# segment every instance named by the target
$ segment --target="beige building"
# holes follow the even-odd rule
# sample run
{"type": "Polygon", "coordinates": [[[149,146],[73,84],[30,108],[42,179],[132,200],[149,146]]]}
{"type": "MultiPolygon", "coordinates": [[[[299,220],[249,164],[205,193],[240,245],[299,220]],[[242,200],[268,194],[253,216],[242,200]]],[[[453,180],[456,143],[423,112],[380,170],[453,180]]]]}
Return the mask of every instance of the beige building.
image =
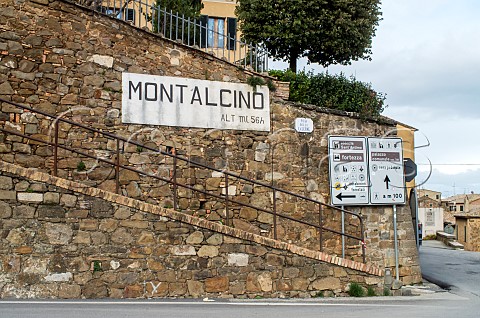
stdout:
{"type": "Polygon", "coordinates": [[[155,0],[146,1],[144,0],[103,0],[101,6],[98,10],[106,14],[128,22],[137,27],[161,34],[170,39],[181,41],[185,44],[191,46],[196,46],[218,57],[233,63],[244,64],[243,61],[248,54],[248,47],[241,42],[241,34],[238,30],[237,18],[235,14],[236,0],[202,0],[203,8],[201,11],[201,17],[194,22],[203,26],[199,29],[193,30],[194,21],[182,17],[176,18],[176,13],[172,12],[173,16],[160,5],[160,10],[156,10],[155,0]]]}
{"type": "MultiPolygon", "coordinates": [[[[419,223],[422,224],[422,233],[423,237],[430,235],[435,235],[437,231],[444,231],[444,211],[442,206],[441,201],[434,196],[432,197],[427,194],[419,197],[418,202],[418,213],[419,223]]],[[[435,192],[428,190],[426,191],[435,192]]]]}
{"type": "Polygon", "coordinates": [[[458,242],[464,245],[464,249],[468,251],[473,251],[480,252],[480,209],[476,209],[476,210],[470,213],[462,215],[455,215],[456,223],[456,237],[458,242]]]}

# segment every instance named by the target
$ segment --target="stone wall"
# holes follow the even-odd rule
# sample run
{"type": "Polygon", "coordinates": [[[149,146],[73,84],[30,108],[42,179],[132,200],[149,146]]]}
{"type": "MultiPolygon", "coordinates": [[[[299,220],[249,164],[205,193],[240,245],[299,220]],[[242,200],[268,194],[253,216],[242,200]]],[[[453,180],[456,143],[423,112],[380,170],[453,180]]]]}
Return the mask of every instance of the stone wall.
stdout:
{"type": "Polygon", "coordinates": [[[214,232],[163,217],[74,192],[40,182],[36,182],[7,173],[0,173],[0,298],[106,298],[197,297],[221,297],[228,298],[344,296],[352,282],[371,287],[381,295],[383,278],[354,270],[330,264],[282,250],[259,245],[245,240],[214,232]]]}
{"type": "MultiPolygon", "coordinates": [[[[63,1],[40,0],[20,2],[4,0],[0,4],[0,97],[98,129],[111,132],[161,150],[175,148],[177,153],[197,162],[209,164],[221,170],[225,169],[320,201],[329,202],[327,134],[378,136],[395,134],[395,124],[390,121],[363,120],[354,114],[290,103],[271,95],[272,133],[126,125],[121,124],[121,75],[122,71],[243,83],[248,76],[243,70],[207,54],[158,37],[119,21],[87,11],[63,1]],[[292,129],[296,117],[312,118],[315,130],[310,134],[299,134],[292,129]]],[[[394,267],[392,212],[390,207],[354,207],[366,220],[367,262],[380,267],[394,267]]],[[[115,173],[111,166],[61,150],[59,154],[59,176],[76,180],[110,191],[115,191],[115,173]],[[79,171],[80,162],[85,164],[85,171],[79,171]]],[[[20,137],[1,135],[0,160],[51,172],[53,166],[52,149],[36,142],[25,143],[20,137]]],[[[167,207],[172,206],[172,187],[166,183],[123,169],[120,176],[122,194],[167,207]]],[[[63,144],[78,150],[87,151],[95,157],[115,160],[116,142],[101,135],[76,128],[66,124],[60,124],[59,140],[63,144]]],[[[409,208],[399,208],[400,275],[405,283],[421,281],[409,208]]],[[[7,129],[15,129],[42,140],[52,140],[53,132],[51,122],[44,117],[24,112],[3,102],[0,117],[7,129]]],[[[169,179],[172,175],[172,160],[130,144],[121,143],[120,163],[169,179]]],[[[203,217],[213,221],[225,220],[225,206],[222,202],[184,190],[179,190],[179,208],[186,213],[203,217]]],[[[217,194],[226,192],[223,174],[208,172],[190,165],[181,165],[178,170],[179,181],[217,194]]],[[[267,189],[238,180],[230,180],[228,192],[232,199],[259,207],[272,208],[274,194],[267,189]]],[[[230,210],[233,226],[269,237],[273,236],[271,215],[237,207],[230,210]]],[[[283,221],[279,223],[278,238],[318,250],[318,233],[312,228],[283,221]]],[[[312,222],[318,220],[318,211],[308,203],[283,194],[275,197],[279,213],[312,222]]],[[[326,233],[324,250],[333,255],[341,254],[339,236],[326,233]]],[[[362,258],[359,241],[347,240],[347,258],[358,261],[362,258]]],[[[326,225],[334,229],[340,229],[340,216],[332,210],[325,210],[326,225]]],[[[347,230],[358,234],[358,222],[348,219],[347,230]]]]}

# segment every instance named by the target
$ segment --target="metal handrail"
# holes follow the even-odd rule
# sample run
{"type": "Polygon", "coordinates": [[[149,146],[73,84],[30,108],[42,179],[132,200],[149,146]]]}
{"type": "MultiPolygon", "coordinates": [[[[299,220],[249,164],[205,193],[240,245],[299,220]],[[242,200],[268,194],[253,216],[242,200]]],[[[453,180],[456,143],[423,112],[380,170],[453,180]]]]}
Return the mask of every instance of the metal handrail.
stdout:
{"type": "Polygon", "coordinates": [[[182,14],[168,10],[155,0],[93,0],[89,5],[81,0],[72,0],[82,5],[85,5],[94,11],[116,19],[126,21],[134,26],[160,35],[171,40],[180,42],[185,45],[196,48],[208,53],[216,55],[244,68],[251,66],[255,71],[262,72],[268,70],[268,51],[261,46],[237,39],[237,29],[233,37],[226,33],[221,33],[214,29],[209,28],[207,24],[203,23],[201,19],[188,17],[182,14]],[[213,44],[209,45],[209,37],[223,41],[223,46],[213,44]],[[135,19],[129,21],[127,15],[128,10],[135,10],[135,19]]]}
{"type": "MultiPolygon", "coordinates": [[[[353,239],[359,240],[362,248],[362,254],[363,262],[365,263],[364,225],[362,217],[358,214],[354,212],[345,210],[310,198],[257,181],[246,178],[234,173],[214,168],[181,156],[150,147],[135,141],[107,132],[89,127],[83,124],[49,114],[43,111],[34,109],[17,103],[0,98],[0,102],[6,103],[30,112],[40,114],[46,117],[54,119],[54,142],[44,140],[23,134],[19,132],[0,127],[1,131],[12,134],[54,147],[54,162],[53,175],[57,176],[57,162],[58,148],[62,149],[115,166],[116,172],[116,192],[119,193],[119,169],[121,168],[163,181],[174,185],[174,187],[180,187],[215,198],[226,200],[226,217],[227,225],[229,216],[228,209],[229,204],[236,204],[270,214],[274,216],[274,238],[277,239],[276,226],[276,218],[278,217],[305,225],[313,227],[320,233],[320,251],[323,248],[322,239],[323,230],[339,235],[353,239]],[[94,156],[84,152],[76,150],[58,143],[58,122],[62,122],[96,133],[104,135],[116,140],[116,156],[115,161],[112,161],[94,156]],[[174,162],[174,169],[172,179],[168,179],[127,166],[120,164],[119,160],[120,154],[120,141],[128,144],[132,144],[165,156],[173,158],[174,162]],[[185,162],[190,165],[199,167],[224,174],[226,183],[226,193],[219,195],[198,189],[185,184],[178,183],[176,179],[176,168],[178,160],[185,162]],[[267,188],[273,191],[273,211],[234,200],[228,198],[228,181],[229,177],[249,182],[255,185],[267,188]],[[302,220],[296,219],[290,216],[277,213],[276,208],[276,192],[290,195],[298,199],[314,203],[319,206],[319,225],[302,220]],[[328,208],[334,211],[342,212],[358,218],[361,232],[360,236],[341,232],[327,227],[323,225],[323,208],[328,208]]],[[[174,208],[177,209],[177,192],[174,188],[174,208]]]]}

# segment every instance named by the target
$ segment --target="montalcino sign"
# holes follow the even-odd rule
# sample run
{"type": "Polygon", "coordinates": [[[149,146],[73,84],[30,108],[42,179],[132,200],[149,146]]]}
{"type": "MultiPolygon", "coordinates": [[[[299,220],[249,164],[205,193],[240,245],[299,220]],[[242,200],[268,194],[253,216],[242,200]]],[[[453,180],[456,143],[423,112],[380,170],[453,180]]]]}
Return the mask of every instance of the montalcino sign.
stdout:
{"type": "Polygon", "coordinates": [[[269,92],[267,86],[260,86],[254,91],[252,87],[245,84],[161,76],[129,73],[122,73],[122,119],[123,123],[205,128],[266,131],[270,131],[270,109],[269,92]]]}

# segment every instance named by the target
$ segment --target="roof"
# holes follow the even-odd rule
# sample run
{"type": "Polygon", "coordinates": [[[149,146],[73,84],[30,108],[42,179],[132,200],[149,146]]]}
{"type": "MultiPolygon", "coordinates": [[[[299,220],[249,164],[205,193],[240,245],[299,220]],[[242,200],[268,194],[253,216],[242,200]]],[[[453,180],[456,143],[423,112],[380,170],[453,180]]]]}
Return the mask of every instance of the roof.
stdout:
{"type": "Polygon", "coordinates": [[[396,120],[383,115],[381,116],[387,118],[390,120],[394,121],[395,123],[396,124],[404,127],[414,131],[418,131],[418,129],[414,127],[409,125],[396,120]]]}
{"type": "Polygon", "coordinates": [[[460,194],[458,195],[452,196],[444,199],[445,201],[449,201],[457,203],[464,203],[467,198],[469,202],[474,201],[480,198],[480,194],[460,194]]]}

